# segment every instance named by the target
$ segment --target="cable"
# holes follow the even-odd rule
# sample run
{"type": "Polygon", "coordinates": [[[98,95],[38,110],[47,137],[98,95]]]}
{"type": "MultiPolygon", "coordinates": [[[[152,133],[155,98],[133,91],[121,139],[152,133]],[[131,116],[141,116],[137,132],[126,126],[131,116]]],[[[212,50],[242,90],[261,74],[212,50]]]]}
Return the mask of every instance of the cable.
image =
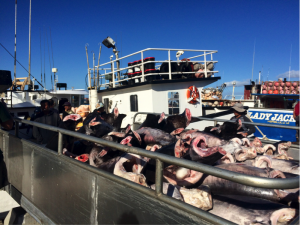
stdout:
{"type": "MultiPolygon", "coordinates": [[[[14,58],[14,56],[0,43],[1,46],[14,58]]],[[[20,65],[25,69],[25,71],[29,73],[29,71],[17,60],[16,60],[19,64],[20,65]]],[[[43,87],[44,87],[34,76],[30,73],[31,76],[36,79],[37,82],[43,87]]]]}
{"type": "Polygon", "coordinates": [[[41,83],[43,83],[42,74],[42,56],[41,43],[41,28],[40,31],[40,50],[41,64],[41,83]]]}

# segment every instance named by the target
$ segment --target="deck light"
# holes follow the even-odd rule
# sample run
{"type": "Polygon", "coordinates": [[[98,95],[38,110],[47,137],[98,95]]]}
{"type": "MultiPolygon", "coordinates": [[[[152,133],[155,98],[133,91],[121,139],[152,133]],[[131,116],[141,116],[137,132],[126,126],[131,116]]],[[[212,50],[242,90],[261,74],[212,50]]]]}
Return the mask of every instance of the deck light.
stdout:
{"type": "Polygon", "coordinates": [[[111,48],[111,47],[115,48],[115,42],[112,38],[108,36],[107,38],[102,41],[102,45],[103,43],[107,48],[111,48]]]}

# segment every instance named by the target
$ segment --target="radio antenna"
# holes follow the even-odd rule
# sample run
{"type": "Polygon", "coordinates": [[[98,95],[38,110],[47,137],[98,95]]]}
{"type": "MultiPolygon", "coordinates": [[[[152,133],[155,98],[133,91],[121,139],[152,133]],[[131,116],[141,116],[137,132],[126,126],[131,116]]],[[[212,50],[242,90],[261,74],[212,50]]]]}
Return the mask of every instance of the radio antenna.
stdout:
{"type": "Polygon", "coordinates": [[[254,65],[255,51],[256,38],[255,37],[254,45],[253,58],[252,72],[252,79],[251,79],[253,82],[253,73],[254,65]]]}
{"type": "Polygon", "coordinates": [[[289,72],[289,80],[290,82],[290,78],[291,66],[291,62],[292,48],[292,43],[291,45],[290,58],[289,72]]]}

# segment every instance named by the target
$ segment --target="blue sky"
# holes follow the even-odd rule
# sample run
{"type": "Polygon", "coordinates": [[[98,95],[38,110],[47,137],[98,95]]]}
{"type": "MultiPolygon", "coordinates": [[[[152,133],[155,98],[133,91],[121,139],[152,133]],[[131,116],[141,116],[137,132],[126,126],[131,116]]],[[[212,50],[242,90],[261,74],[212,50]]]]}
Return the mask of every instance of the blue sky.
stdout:
{"type": "MultiPolygon", "coordinates": [[[[122,56],[147,48],[170,48],[219,50],[214,57],[218,62],[215,68],[219,73],[222,79],[211,86],[235,80],[242,85],[251,78],[253,58],[254,42],[255,46],[254,79],[258,79],[258,72],[263,69],[263,79],[275,80],[286,75],[289,69],[291,48],[291,67],[293,80],[299,79],[299,1],[293,0],[256,0],[248,1],[244,0],[176,1],[111,1],[55,0],[49,1],[39,0],[32,0],[31,73],[40,80],[41,70],[40,43],[40,30],[42,35],[42,62],[45,54],[45,65],[47,88],[51,88],[49,56],[47,37],[49,42],[51,64],[53,65],[50,41],[50,27],[51,31],[54,65],[58,70],[59,82],[68,82],[68,88],[85,88],[85,76],[87,72],[87,63],[84,44],[88,43],[90,66],[92,65],[92,51],[94,51],[97,60],[100,42],[109,35],[116,41],[122,56]],[[44,53],[44,37],[46,42],[44,53]]],[[[17,58],[28,70],[29,14],[29,0],[18,1],[17,24],[17,58]]],[[[0,2],[0,43],[4,46],[13,54],[14,50],[14,39],[15,5],[13,0],[0,2]]],[[[14,60],[0,45],[0,69],[14,71],[14,60]]],[[[102,47],[101,63],[107,62],[113,50],[102,47]]],[[[21,66],[17,65],[17,77],[24,77],[28,74],[21,66]]],[[[236,89],[236,94],[243,94],[242,87],[236,89]]],[[[225,92],[231,93],[231,87],[228,87],[225,92]]],[[[167,59],[167,55],[159,57],[163,60],[167,59]]],[[[42,70],[44,73],[44,61],[42,70]]]]}

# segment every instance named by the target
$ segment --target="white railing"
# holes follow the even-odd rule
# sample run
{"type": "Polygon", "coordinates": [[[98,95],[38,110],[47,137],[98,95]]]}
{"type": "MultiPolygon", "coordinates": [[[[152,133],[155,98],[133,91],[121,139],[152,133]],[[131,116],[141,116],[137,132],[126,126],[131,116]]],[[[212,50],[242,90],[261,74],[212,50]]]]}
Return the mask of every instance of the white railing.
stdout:
{"type": "Polygon", "coordinates": [[[231,100],[244,100],[244,95],[233,95],[235,96],[230,95],[226,95],[224,98],[224,99],[231,100]]]}
{"type": "MultiPolygon", "coordinates": [[[[175,62],[180,63],[184,62],[179,60],[179,57],[176,56],[177,60],[171,60],[171,52],[179,51],[200,53],[201,54],[189,57],[184,58],[190,60],[189,63],[204,63],[204,70],[200,73],[203,73],[205,78],[207,78],[207,75],[210,74],[218,73],[218,71],[211,71],[207,70],[207,63],[213,62],[214,64],[218,62],[213,60],[213,54],[219,52],[215,50],[202,50],[180,49],[176,49],[154,48],[148,48],[122,57],[118,59],[112,60],[103,64],[88,69],[89,79],[90,77],[92,81],[92,73],[94,73],[95,80],[93,81],[96,85],[97,89],[104,88],[121,86],[121,82],[138,79],[142,82],[144,82],[146,77],[150,76],[163,75],[168,75],[168,79],[172,81],[172,75],[181,74],[190,74],[195,72],[171,72],[171,62],[173,63],[175,62]],[[145,51],[148,53],[148,51],[162,51],[168,54],[167,57],[168,60],[160,61],[162,60],[144,62],[145,51]],[[145,64],[152,63],[156,64],[155,68],[160,67],[162,63],[166,63],[167,61],[169,65],[169,72],[163,73],[158,72],[145,74],[144,68],[145,64]],[[125,59],[127,59],[140,54],[140,58],[135,58],[131,61],[141,60],[140,64],[117,69],[115,64],[119,61],[120,62],[125,59]],[[129,69],[133,69],[136,67],[141,67],[141,75],[136,76],[132,77],[125,76],[121,78],[119,80],[115,73],[121,73],[121,71],[126,71],[129,69]],[[104,70],[104,74],[97,76],[95,74],[97,70],[104,70]],[[110,81],[104,78],[105,76],[109,76],[113,75],[110,81]],[[206,58],[210,55],[210,60],[206,58]],[[108,65],[112,68],[107,68],[108,65]],[[100,81],[104,80],[104,82],[100,81]]],[[[156,58],[155,54],[151,55],[151,56],[156,58]]]]}

